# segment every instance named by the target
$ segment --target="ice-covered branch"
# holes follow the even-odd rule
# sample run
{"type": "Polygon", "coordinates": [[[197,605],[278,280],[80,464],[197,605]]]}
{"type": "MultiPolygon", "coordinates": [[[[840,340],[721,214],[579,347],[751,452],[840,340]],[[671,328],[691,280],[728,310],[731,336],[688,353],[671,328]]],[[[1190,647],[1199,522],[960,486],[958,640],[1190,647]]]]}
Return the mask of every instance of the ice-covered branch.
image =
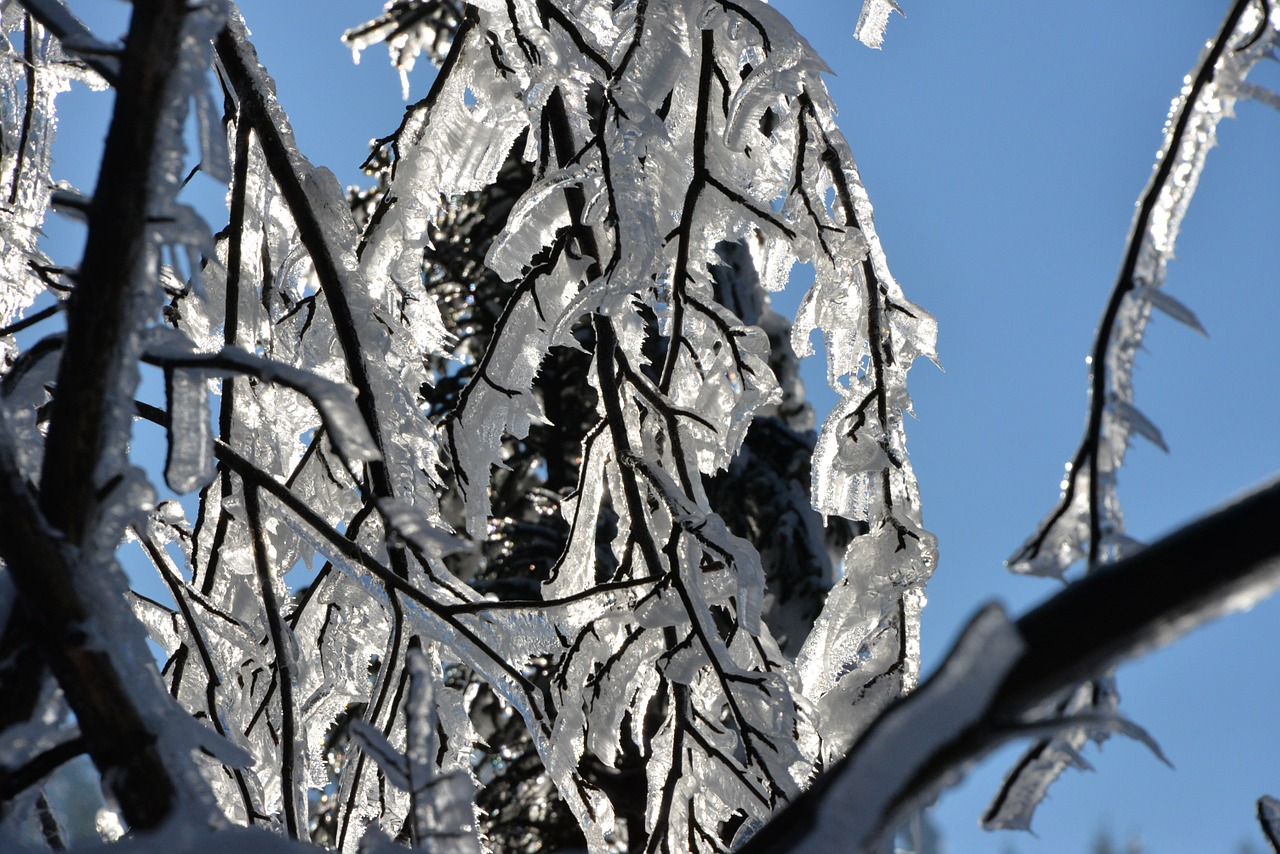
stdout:
{"type": "Polygon", "coordinates": [[[355,250],[354,228],[330,173],[319,174],[298,150],[283,110],[275,99],[273,83],[259,62],[236,13],[217,41],[218,53],[239,99],[240,120],[249,123],[262,147],[268,167],[290,209],[311,259],[335,321],[335,328],[352,382],[358,392],[358,405],[382,459],[368,462],[373,492],[380,497],[393,497],[398,494],[385,461],[387,445],[385,418],[379,407],[372,355],[377,351],[359,319],[370,315],[371,307],[363,302],[369,289],[343,259],[355,250]]]}
{"type": "MultiPolygon", "coordinates": [[[[1081,579],[1012,623],[985,612],[957,644],[956,650],[920,689],[882,714],[846,757],[748,842],[742,852],[822,851],[854,842],[857,851],[875,851],[877,842],[912,810],[928,805],[943,787],[957,783],[969,767],[999,744],[1025,735],[1024,716],[1068,687],[1173,641],[1204,622],[1249,607],[1280,588],[1280,539],[1274,535],[1274,519],[1280,511],[1280,483],[1273,483],[1216,512],[1190,524],[1136,554],[1081,579]],[[874,808],[850,810],[848,805],[863,802],[874,791],[874,808]],[[1067,633],[1078,640],[1071,645],[1060,641],[1067,633]],[[885,770],[892,765],[891,784],[885,770]]],[[[1043,725],[1067,729],[1079,724],[1069,719],[1043,725]]]]}
{"type": "MultiPolygon", "coordinates": [[[[182,346],[156,344],[147,347],[142,356],[145,362],[170,369],[200,369],[252,376],[264,382],[274,382],[305,395],[316,407],[327,431],[344,457],[353,465],[380,459],[380,454],[357,408],[357,395],[351,387],[280,362],[267,359],[234,347],[227,347],[215,353],[199,353],[182,346]]],[[[191,406],[191,401],[182,401],[177,406],[191,406]]]]}
{"type": "Polygon", "coordinates": [[[480,656],[483,660],[471,660],[472,664],[482,670],[500,672],[522,691],[536,718],[543,717],[536,689],[516,667],[496,654],[493,647],[474,627],[484,625],[482,620],[469,622],[465,619],[470,611],[482,609],[465,608],[454,613],[448,602],[442,602],[403,579],[359,546],[333,529],[304,501],[293,494],[286,486],[259,469],[226,445],[218,443],[215,450],[219,458],[256,489],[260,489],[279,501],[317,536],[331,558],[342,565],[345,571],[368,576],[386,587],[385,595],[399,594],[431,615],[449,634],[440,639],[447,643],[453,640],[461,655],[480,656]]]}
{"type": "Polygon", "coordinates": [[[126,820],[136,828],[154,827],[180,805],[207,820],[214,819],[206,788],[190,764],[191,742],[180,736],[173,719],[187,720],[161,688],[138,627],[115,585],[122,583],[110,555],[123,531],[120,516],[133,511],[124,451],[131,413],[117,401],[132,399],[139,332],[151,309],[158,266],[150,232],[155,214],[170,205],[173,186],[167,173],[187,99],[185,71],[200,60],[199,52],[183,53],[189,42],[216,14],[216,7],[192,13],[185,3],[154,0],[136,3],[121,65],[117,99],[89,217],[88,239],[67,310],[68,334],[62,352],[37,496],[26,484],[6,434],[2,453],[8,538],[5,557],[25,606],[41,632],[43,652],[76,714],[90,754],[119,801],[126,820]]]}
{"type": "Polygon", "coordinates": [[[1134,360],[1153,306],[1201,332],[1196,316],[1161,289],[1183,217],[1195,192],[1207,155],[1216,143],[1216,126],[1230,114],[1247,74],[1268,52],[1276,33],[1265,15],[1269,5],[1251,0],[1234,0],[1221,26],[1172,107],[1161,151],[1148,185],[1139,199],[1115,286],[1102,315],[1090,357],[1090,397],[1085,434],[1070,463],[1061,498],[1037,531],[1007,562],[1014,571],[1059,577],[1082,555],[1091,569],[1108,559],[1108,549],[1123,551],[1123,524],[1115,491],[1115,478],[1133,431],[1163,445],[1157,429],[1132,405],[1132,372],[1134,360]]]}
{"type": "Polygon", "coordinates": [[[307,801],[299,725],[295,696],[297,681],[296,645],[284,620],[276,587],[283,581],[273,576],[263,528],[265,520],[257,487],[245,490],[245,513],[251,532],[255,572],[269,630],[273,659],[272,664],[280,698],[281,712],[280,752],[281,756],[280,777],[285,829],[290,838],[305,838],[308,834],[307,801]]]}
{"type": "Polygon", "coordinates": [[[18,767],[0,769],[0,803],[10,801],[25,790],[39,783],[63,765],[75,758],[86,754],[87,746],[83,737],[77,735],[63,741],[33,757],[18,767]]]}
{"type": "Polygon", "coordinates": [[[417,57],[425,51],[429,60],[437,65],[442,64],[464,14],[464,4],[455,0],[388,0],[382,15],[346,31],[342,36],[343,42],[351,48],[355,57],[372,44],[384,41],[393,64],[400,71],[404,98],[409,96],[409,74],[415,66],[417,57]]]}
{"type": "Polygon", "coordinates": [[[62,0],[19,0],[20,4],[56,38],[67,52],[76,56],[111,85],[117,85],[119,81],[120,66],[117,47],[99,41],[84,23],[71,13],[62,0]]]}
{"type": "MultiPolygon", "coordinates": [[[[1034,533],[1007,562],[1012,571],[1060,578],[1082,556],[1086,573],[1142,547],[1126,535],[1116,477],[1134,435],[1142,436],[1164,450],[1168,450],[1158,428],[1134,405],[1133,369],[1153,308],[1203,334],[1195,314],[1162,289],[1182,220],[1191,201],[1221,120],[1233,114],[1235,101],[1250,94],[1246,78],[1256,63],[1268,54],[1277,32],[1269,18],[1270,4],[1236,0],[1170,109],[1163,145],[1149,181],[1137,205],[1117,280],[1103,313],[1090,356],[1090,391],[1085,433],[1068,467],[1060,500],[1034,533]]],[[[986,827],[1028,827],[1034,809],[1049,786],[1070,764],[1087,737],[1104,738],[1105,733],[1076,729],[1037,743],[1011,770],[983,820],[986,827]]],[[[1119,701],[1112,677],[1099,673],[1090,683],[1078,686],[1059,699],[1048,717],[1068,715],[1083,709],[1114,714],[1119,701]]]]}
{"type": "Polygon", "coordinates": [[[157,826],[177,803],[177,786],[163,756],[156,745],[157,735],[134,693],[135,681],[130,674],[121,673],[116,661],[104,651],[84,648],[84,630],[94,609],[109,603],[87,603],[72,552],[64,547],[64,538],[44,520],[35,496],[18,467],[9,442],[0,442],[0,505],[7,523],[0,527],[0,556],[20,595],[39,642],[39,649],[77,714],[88,752],[102,772],[110,772],[127,787],[116,792],[126,817],[135,827],[157,826]]]}
{"type": "Polygon", "coordinates": [[[884,34],[889,18],[893,12],[904,13],[895,0],[863,0],[862,6],[853,36],[870,48],[880,48],[883,42],[884,34]]]}

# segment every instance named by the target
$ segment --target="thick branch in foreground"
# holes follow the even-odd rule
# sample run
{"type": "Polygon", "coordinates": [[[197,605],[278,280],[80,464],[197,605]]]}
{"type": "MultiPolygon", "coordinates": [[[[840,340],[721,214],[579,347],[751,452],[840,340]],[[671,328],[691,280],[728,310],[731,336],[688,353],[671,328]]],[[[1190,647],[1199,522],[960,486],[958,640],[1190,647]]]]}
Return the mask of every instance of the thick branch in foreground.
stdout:
{"type": "Polygon", "coordinates": [[[105,776],[109,772],[117,783],[113,788],[125,818],[133,828],[156,827],[173,806],[177,792],[156,743],[156,735],[147,729],[134,698],[106,651],[86,648],[80,626],[88,620],[94,606],[82,600],[83,591],[74,583],[75,570],[68,560],[69,550],[60,547],[58,535],[48,527],[36,505],[35,497],[22,479],[9,444],[0,443],[0,555],[26,605],[36,642],[75,712],[90,756],[105,776]]]}
{"type": "Polygon", "coordinates": [[[82,544],[89,519],[97,502],[94,477],[105,440],[108,403],[126,355],[128,312],[134,281],[146,263],[148,250],[146,234],[154,191],[152,175],[165,109],[170,72],[177,66],[186,4],[172,0],[149,0],[135,4],[110,130],[106,140],[98,182],[89,209],[89,226],[85,251],[68,304],[66,344],[61,359],[44,460],[40,505],[49,522],[77,546],[82,544]]]}
{"type": "Polygon", "coordinates": [[[1275,519],[1280,517],[1280,480],[1177,531],[1139,553],[1080,580],[1009,625],[1006,634],[1014,653],[980,698],[970,721],[954,710],[959,686],[991,675],[989,657],[965,652],[967,634],[937,673],[915,693],[892,705],[861,738],[850,753],[752,838],[742,850],[746,854],[789,851],[870,850],[912,810],[927,804],[943,787],[958,782],[968,767],[1001,743],[1027,733],[1023,717],[1057,693],[1119,663],[1168,643],[1208,620],[1251,605],[1280,587],[1280,534],[1275,533],[1275,519]],[[921,730],[902,723],[926,718],[950,724],[946,731],[932,735],[929,750],[920,750],[921,730]],[[881,755],[914,761],[899,762],[891,780],[875,772],[881,755]],[[884,807],[872,813],[846,808],[872,794],[884,807]]]}
{"type": "Polygon", "coordinates": [[[78,58],[113,86],[119,84],[119,65],[116,57],[106,54],[95,53],[92,48],[109,46],[97,43],[92,33],[84,23],[74,16],[61,0],[19,0],[29,15],[47,29],[62,45],[65,50],[78,58]]]}
{"type": "Polygon", "coordinates": [[[187,4],[181,0],[136,0],[122,63],[116,105],[105,147],[99,180],[90,210],[88,238],[76,288],[68,303],[68,327],[46,446],[39,501],[27,485],[7,444],[0,456],[0,510],[5,521],[0,527],[0,552],[32,620],[34,636],[78,720],[89,754],[111,786],[129,825],[142,829],[158,825],[176,803],[176,785],[157,748],[157,736],[145,723],[140,706],[108,650],[88,648],[83,628],[102,603],[86,601],[87,591],[77,583],[79,551],[85,545],[99,502],[94,478],[108,438],[110,401],[128,357],[128,308],[135,280],[147,261],[146,227],[153,190],[152,172],[163,120],[170,74],[177,65],[187,4]]]}

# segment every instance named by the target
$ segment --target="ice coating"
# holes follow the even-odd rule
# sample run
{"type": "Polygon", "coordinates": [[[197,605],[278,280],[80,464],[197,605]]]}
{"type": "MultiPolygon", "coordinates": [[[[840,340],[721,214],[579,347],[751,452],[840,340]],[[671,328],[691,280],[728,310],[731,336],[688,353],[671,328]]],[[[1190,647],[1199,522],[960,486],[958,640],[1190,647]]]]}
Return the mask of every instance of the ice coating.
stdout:
{"type": "MultiPolygon", "coordinates": [[[[142,333],[129,346],[169,374],[170,484],[201,493],[194,522],[156,507],[140,473],[124,471],[95,545],[128,526],[172,595],[173,609],[135,599],[131,605],[167,655],[163,686],[206,730],[170,727],[175,742],[194,750],[221,812],[233,822],[273,822],[290,834],[304,827],[303,789],[322,789],[339,850],[386,848],[385,832],[442,833],[468,851],[473,758],[487,750],[470,719],[482,684],[529,730],[528,743],[597,852],[621,845],[623,832],[668,835],[714,850],[762,823],[915,676],[920,588],[934,564],[902,438],[906,367],[916,355],[932,355],[933,321],[904,297],[888,273],[863,189],[819,76],[827,67],[774,9],[759,1],[541,4],[475,3],[459,24],[438,84],[372,156],[382,189],[352,197],[302,155],[237,12],[223,31],[205,19],[186,36],[194,56],[215,37],[227,93],[225,121],[213,110],[203,66],[184,61],[167,126],[174,134],[191,109],[207,170],[227,182],[231,226],[213,238],[175,193],[187,163],[168,150],[153,172],[163,190],[148,264],[166,289],[164,319],[178,334],[142,333]],[[583,452],[559,485],[537,491],[536,512],[567,524],[567,542],[546,575],[515,578],[512,590],[481,586],[498,547],[530,545],[506,495],[547,474],[518,469],[511,449],[576,418],[548,388],[568,371],[587,372],[583,452]],[[472,190],[493,202],[475,236],[491,269],[511,285],[491,326],[463,324],[430,280],[449,207],[472,190]],[[795,340],[817,328],[830,343],[829,376],[844,400],[809,462],[809,424],[784,321],[768,312],[765,291],[781,289],[798,259],[819,270],[795,340]],[[782,492],[767,564],[708,494],[710,482],[763,461],[782,492]],[[803,495],[811,464],[817,504],[854,535],[838,586],[804,644],[819,596],[779,617],[792,588],[768,575],[787,561],[830,583],[829,541],[803,495]],[[530,175],[505,196],[488,192],[515,164],[530,175]],[[605,782],[620,773],[645,797],[622,797],[605,782]],[[777,435],[787,439],[785,455],[764,450],[777,435]]],[[[45,396],[41,361],[18,386],[26,431],[45,396]]],[[[463,270],[457,302],[484,300],[476,274],[463,270]]],[[[433,33],[405,31],[403,67],[433,33]]],[[[368,44],[415,4],[391,4],[368,44]]],[[[150,324],[159,290],[149,281],[150,324]]],[[[145,400],[144,417],[165,421],[145,400]]]]}
{"type": "Polygon", "coordinates": [[[439,753],[436,684],[439,680],[421,647],[413,647],[408,652],[409,696],[406,705],[406,745],[404,753],[394,747],[381,731],[362,721],[352,721],[352,733],[365,751],[372,757],[389,782],[410,794],[410,835],[416,845],[443,854],[477,854],[483,850],[475,831],[476,819],[472,809],[474,790],[469,769],[440,772],[435,759],[439,753]]]}
{"type": "Polygon", "coordinates": [[[1236,101],[1252,92],[1246,77],[1274,44],[1275,32],[1251,6],[1235,19],[1233,28],[1219,38],[1220,48],[1207,47],[1199,65],[1172,103],[1156,168],[1139,204],[1129,241],[1127,263],[1113,297],[1115,313],[1104,317],[1099,351],[1091,370],[1103,372],[1101,385],[1095,378],[1093,407],[1101,407],[1101,417],[1092,423],[1064,482],[1063,498],[1038,530],[1007,562],[1012,571],[1060,577],[1080,556],[1099,549],[1098,545],[1123,533],[1124,524],[1116,488],[1116,474],[1124,459],[1132,432],[1163,446],[1158,427],[1134,406],[1133,368],[1153,307],[1200,333],[1204,331],[1194,313],[1163,288],[1181,224],[1192,199],[1221,121],[1233,115],[1236,101]],[[1091,513],[1098,519],[1099,530],[1092,532],[1091,513]],[[1090,487],[1090,476],[1096,472],[1097,482],[1090,487]]]}
{"type": "MultiPolygon", "coordinates": [[[[30,50],[34,60],[29,73],[25,70],[26,62],[5,38],[6,60],[0,73],[0,105],[4,105],[0,131],[4,142],[0,155],[0,197],[5,204],[6,213],[0,223],[0,321],[2,327],[25,311],[45,287],[31,264],[51,266],[36,244],[54,184],[51,174],[53,141],[57,123],[54,101],[58,94],[70,88],[71,78],[54,63],[62,51],[37,23],[32,25],[30,50]]],[[[17,354],[10,340],[0,341],[0,358],[17,354]]],[[[21,27],[22,16],[4,15],[6,29],[21,27]]]]}
{"type": "Polygon", "coordinates": [[[900,14],[904,14],[898,4],[892,0],[864,0],[854,32],[855,38],[869,47],[878,49],[882,46],[885,30],[891,13],[896,11],[900,14]]]}
{"type": "Polygon", "coordinates": [[[209,481],[214,475],[213,442],[210,415],[208,381],[201,371],[169,371],[166,376],[166,392],[169,416],[169,439],[165,472],[166,483],[177,493],[192,492],[209,481]]]}
{"type": "MultiPolygon", "coordinates": [[[[1134,434],[1168,451],[1159,427],[1134,404],[1134,364],[1154,308],[1203,335],[1205,331],[1192,311],[1163,289],[1181,224],[1195,192],[1220,121],[1233,115],[1235,101],[1255,91],[1246,79],[1253,67],[1272,50],[1277,31],[1252,4],[1234,6],[1216,40],[1210,43],[1171,106],[1160,151],[1149,183],[1138,203],[1120,276],[1101,323],[1091,360],[1090,410],[1085,435],[1063,478],[1061,499],[1035,532],[1006,562],[1011,571],[1061,579],[1082,558],[1086,573],[1133,553],[1142,547],[1126,534],[1116,477],[1134,434]]],[[[1033,813],[1050,786],[1067,768],[1080,763],[1079,752],[1089,735],[1100,741],[1105,731],[1068,727],[1042,740],[1010,773],[983,820],[991,827],[1029,827],[1033,813]]],[[[1048,721],[1087,709],[1115,715],[1117,697],[1111,675],[1080,686],[1045,715],[1048,721]]]]}
{"type": "MultiPolygon", "coordinates": [[[[655,672],[688,691],[695,708],[727,704],[739,733],[733,746],[700,729],[712,750],[650,762],[648,824],[679,835],[746,801],[758,821],[818,755],[837,756],[885,703],[915,682],[921,588],[935,563],[933,538],[923,530],[902,430],[906,371],[915,356],[933,357],[934,320],[904,297],[888,269],[871,220],[871,208],[818,76],[827,66],[766,3],[662,5],[661,14],[624,3],[612,14],[590,4],[547,25],[518,3],[478,19],[497,39],[489,57],[472,52],[470,30],[445,66],[448,75],[436,91],[472,87],[471,113],[440,116],[447,126],[489,117],[489,101],[510,91],[474,85],[477,64],[495,56],[522,85],[533,185],[515,205],[487,260],[516,290],[445,431],[474,536],[486,529],[490,467],[502,462],[502,442],[524,438],[542,414],[536,403],[537,374],[550,347],[582,343],[585,325],[593,331],[592,385],[600,395],[599,423],[585,441],[577,492],[560,506],[570,526],[569,542],[542,593],[547,598],[579,597],[566,608],[567,672],[598,673],[590,693],[569,677],[559,690],[555,754],[542,756],[553,776],[569,774],[585,754],[621,762],[624,708],[636,719],[661,685],[629,674],[655,672]],[[755,416],[784,400],[769,364],[768,336],[719,303],[724,291],[712,274],[735,244],[749,247],[734,268],[756,288],[780,288],[795,260],[813,261],[819,278],[791,335],[802,355],[815,328],[827,336],[830,380],[843,399],[819,438],[813,499],[821,511],[867,524],[845,556],[845,580],[829,600],[798,668],[781,656],[763,619],[764,579],[754,550],[730,536],[708,505],[701,477],[731,465],[755,416]],[[733,781],[694,811],[684,807],[678,781],[695,766],[733,781]],[[584,596],[605,568],[596,530],[608,506],[618,515],[609,548],[619,586],[607,597],[584,596]],[[595,108],[576,85],[548,94],[553,57],[575,57],[563,73],[607,87],[611,98],[595,108]],[[800,693],[821,714],[804,750],[781,748],[810,727],[797,710],[800,693]],[[710,613],[726,609],[739,632],[726,643],[710,613]],[[582,55],[576,34],[590,30],[598,56],[582,55]],[[595,134],[587,121],[594,108],[606,111],[605,133],[595,134]],[[511,33],[537,44],[537,52],[510,50],[511,33]],[[714,79],[729,80],[723,100],[711,96],[714,79]],[[849,707],[874,684],[873,696],[853,714],[849,707]],[[655,640],[656,632],[674,632],[677,643],[655,640]]],[[[432,175],[470,175],[477,167],[459,159],[433,166],[432,175]]],[[[674,751],[680,724],[666,723],[654,743],[674,751]]]]}
{"type": "Polygon", "coordinates": [[[998,606],[988,606],[972,621],[940,668],[895,714],[881,721],[859,745],[855,754],[835,774],[826,793],[829,802],[841,804],[843,808],[819,810],[814,827],[793,850],[815,852],[853,846],[858,850],[873,850],[904,816],[929,804],[936,791],[912,791],[913,778],[933,756],[980,718],[1023,648],[1016,628],[998,606]],[[898,800],[910,792],[910,800],[898,800]]]}
{"type": "Polygon", "coordinates": [[[393,64],[400,71],[403,98],[409,99],[409,75],[415,67],[418,56],[425,52],[432,63],[438,65],[444,60],[453,34],[459,23],[459,8],[452,3],[423,4],[416,9],[412,4],[388,0],[383,15],[343,33],[343,42],[351,48],[354,59],[358,64],[361,52],[377,42],[385,42],[393,64]]]}
{"type": "Polygon", "coordinates": [[[380,459],[381,455],[355,402],[356,392],[350,385],[336,382],[285,363],[263,358],[233,347],[227,347],[214,354],[194,354],[189,347],[164,341],[157,341],[147,347],[147,358],[161,364],[174,367],[202,367],[249,374],[269,383],[275,382],[306,396],[316,408],[335,446],[351,462],[362,462],[380,459]]]}

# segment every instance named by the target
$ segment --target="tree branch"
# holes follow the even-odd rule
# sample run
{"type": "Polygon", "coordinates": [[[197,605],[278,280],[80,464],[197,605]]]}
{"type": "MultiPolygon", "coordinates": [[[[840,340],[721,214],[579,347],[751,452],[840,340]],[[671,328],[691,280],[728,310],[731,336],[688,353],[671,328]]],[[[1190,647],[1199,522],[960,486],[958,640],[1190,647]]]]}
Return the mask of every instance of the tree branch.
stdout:
{"type": "Polygon", "coordinates": [[[67,52],[77,57],[98,74],[109,84],[114,86],[119,84],[120,70],[118,58],[105,51],[108,46],[100,43],[86,25],[71,13],[62,0],[18,0],[30,16],[47,29],[59,42],[67,52]],[[102,48],[105,52],[96,52],[94,48],[102,48]]]}
{"type": "Polygon", "coordinates": [[[49,748],[15,769],[0,769],[0,802],[8,801],[40,781],[63,765],[86,752],[85,740],[80,736],[76,735],[49,748]]]}
{"type": "Polygon", "coordinates": [[[1280,512],[1279,480],[1222,509],[1184,527],[1133,556],[1098,570],[1024,615],[1013,625],[1022,649],[1007,668],[978,719],[938,739],[938,746],[898,776],[902,784],[884,799],[888,807],[870,821],[848,826],[840,804],[885,782],[866,779],[859,765],[869,753],[910,756],[919,731],[899,724],[920,714],[931,701],[931,689],[942,677],[964,679],[972,674],[949,669],[951,658],[917,692],[895,703],[869,728],[850,753],[764,827],[741,850],[743,854],[790,851],[817,851],[836,838],[867,851],[909,811],[926,803],[944,787],[958,782],[970,765],[1003,742],[1026,733],[1019,725],[1025,715],[1063,690],[1115,665],[1168,643],[1208,620],[1251,605],[1280,587],[1280,537],[1274,530],[1280,512]]]}
{"type": "Polygon", "coordinates": [[[1108,351],[1124,299],[1136,286],[1135,275],[1157,205],[1168,186],[1187,138],[1187,131],[1198,110],[1201,95],[1214,81],[1231,36],[1254,0],[1234,0],[1184,96],[1172,129],[1167,134],[1168,142],[1140,199],[1130,229],[1120,271],[1101,319],[1091,352],[1089,407],[1085,433],[1070,464],[1070,470],[1059,502],[1032,538],[1017,553],[1010,563],[1033,560],[1051,535],[1055,525],[1072,508],[1082,471],[1087,471],[1089,523],[1088,568],[1092,569],[1100,564],[1103,521],[1098,450],[1102,440],[1103,418],[1107,403],[1108,351]]]}
{"type": "Polygon", "coordinates": [[[6,522],[0,526],[0,551],[31,618],[36,639],[78,719],[91,758],[110,783],[127,822],[135,828],[156,827],[170,811],[178,798],[173,769],[167,767],[141,708],[148,698],[136,696],[108,650],[86,646],[85,627],[97,609],[118,604],[89,601],[90,591],[80,584],[80,560],[99,506],[96,476],[104,449],[113,438],[111,397],[119,390],[122,373],[131,369],[129,306],[137,280],[149,265],[146,230],[156,185],[152,179],[167,108],[170,73],[178,64],[186,3],[181,0],[137,0],[122,62],[116,105],[106,142],[97,188],[89,209],[89,233],[76,287],[67,302],[68,326],[46,445],[39,503],[24,479],[9,443],[0,443],[0,505],[6,522]]]}
{"type": "Polygon", "coordinates": [[[0,555],[19,592],[32,625],[32,635],[74,710],[91,757],[103,775],[115,777],[114,791],[127,821],[136,828],[156,827],[174,805],[176,791],[170,772],[156,748],[156,736],[145,724],[135,699],[107,651],[86,648],[82,626],[100,603],[86,602],[76,581],[77,573],[57,531],[52,530],[36,505],[36,498],[22,477],[9,442],[0,442],[0,518],[0,555]]]}
{"type": "MultiPolygon", "coordinates": [[[[257,58],[240,25],[233,22],[219,36],[216,43],[218,54],[239,99],[240,120],[250,122],[261,145],[268,169],[275,180],[298,227],[299,235],[313,262],[324,296],[332,314],[339,341],[352,382],[358,391],[357,403],[379,452],[384,452],[386,444],[366,355],[372,351],[361,343],[355,309],[350,300],[341,261],[342,247],[333,246],[308,197],[304,184],[312,167],[299,152],[293,140],[292,133],[270,95],[274,88],[257,58]]],[[[395,497],[395,491],[385,459],[368,461],[368,466],[373,492],[379,497],[395,497]]],[[[408,576],[403,549],[393,548],[390,555],[394,569],[403,576],[408,576]]]]}

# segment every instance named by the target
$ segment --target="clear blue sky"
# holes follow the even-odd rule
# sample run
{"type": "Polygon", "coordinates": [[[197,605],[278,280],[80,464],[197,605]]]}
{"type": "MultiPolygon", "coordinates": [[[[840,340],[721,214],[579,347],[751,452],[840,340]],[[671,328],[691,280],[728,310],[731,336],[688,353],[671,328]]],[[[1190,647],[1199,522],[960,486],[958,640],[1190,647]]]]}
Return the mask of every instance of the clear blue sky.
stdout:
{"type": "MultiPolygon", "coordinates": [[[[941,564],[929,588],[923,640],[926,672],[935,664],[967,617],[987,599],[1001,598],[1016,615],[1057,589],[1053,582],[1012,577],[1000,566],[1055,500],[1063,464],[1079,440],[1085,409],[1085,354],[1118,265],[1135,200],[1148,176],[1170,100],[1226,9],[1226,0],[1084,0],[1072,3],[901,1],[909,17],[892,19],[882,52],[854,43],[855,0],[776,0],[838,74],[831,82],[844,127],[877,209],[877,223],[892,266],[909,297],[937,315],[944,372],[920,363],[911,378],[918,421],[908,426],[912,458],[922,489],[926,525],[940,537],[941,564]]],[[[1211,337],[1207,340],[1165,318],[1155,319],[1136,373],[1137,404],[1164,432],[1170,456],[1139,440],[1120,479],[1130,531],[1150,540],[1280,470],[1280,396],[1271,380],[1280,355],[1275,267],[1280,114],[1245,103],[1222,131],[1185,226],[1167,288],[1199,314],[1211,337]]],[[[1253,800],[1266,791],[1280,796],[1280,661],[1275,652],[1280,600],[1207,628],[1119,672],[1123,711],[1154,734],[1178,770],[1172,772],[1135,743],[1115,741],[1085,754],[1097,773],[1071,773],[1054,788],[1034,823],[1038,836],[981,833],[975,821],[1018,749],[1006,750],[979,766],[966,784],[943,798],[935,815],[951,854],[1085,852],[1103,827],[1120,843],[1136,834],[1157,854],[1265,850],[1252,819],[1253,800]]],[[[242,8],[307,155],[352,184],[369,139],[393,131],[403,110],[398,78],[376,47],[355,67],[337,38],[342,29],[378,12],[380,2],[315,3],[308,0],[245,0],[242,8]]],[[[431,70],[423,63],[412,80],[415,98],[427,91],[431,70]]],[[[62,148],[60,164],[75,173],[77,155],[62,148]]],[[[1280,75],[1268,67],[1258,79],[1276,86],[1280,75]]],[[[91,188],[92,170],[72,179],[91,188]]]]}

